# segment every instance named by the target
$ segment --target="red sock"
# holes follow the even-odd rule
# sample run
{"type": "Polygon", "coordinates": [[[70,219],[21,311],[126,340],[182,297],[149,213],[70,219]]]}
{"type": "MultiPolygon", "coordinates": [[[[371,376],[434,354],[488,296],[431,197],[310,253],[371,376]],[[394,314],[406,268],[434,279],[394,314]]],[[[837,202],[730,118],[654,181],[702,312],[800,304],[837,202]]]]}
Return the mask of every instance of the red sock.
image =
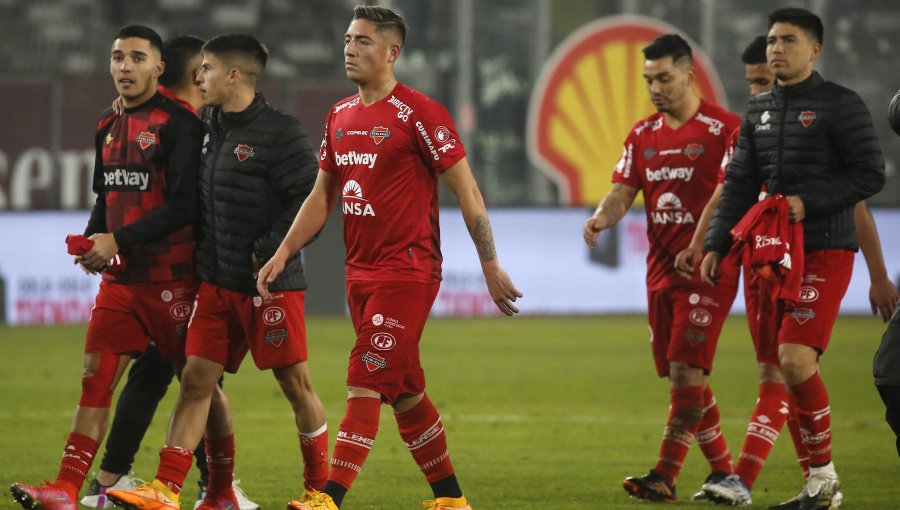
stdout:
{"type": "Polygon", "coordinates": [[[207,492],[227,496],[233,495],[232,483],[234,478],[235,454],[235,447],[234,434],[218,438],[205,437],[205,447],[209,476],[207,492]]]}
{"type": "Polygon", "coordinates": [[[321,428],[311,433],[300,433],[299,435],[301,452],[304,466],[304,474],[305,488],[320,491],[324,488],[325,483],[328,476],[328,442],[327,425],[323,425],[321,428]]]}
{"type": "Polygon", "coordinates": [[[732,457],[722,433],[720,426],[720,415],[715,398],[708,383],[704,390],[704,413],[699,425],[696,435],[697,443],[710,465],[711,471],[731,474],[733,470],[732,457]]]}
{"type": "Polygon", "coordinates": [[[793,396],[789,394],[789,413],[787,423],[795,450],[797,461],[803,472],[804,478],[808,478],[809,474],[809,462],[808,453],[806,447],[803,443],[799,424],[796,413],[796,401],[793,396]]]}
{"type": "Polygon", "coordinates": [[[797,385],[791,386],[791,391],[796,399],[797,407],[796,411],[803,443],[806,447],[809,457],[809,465],[814,466],[821,466],[831,462],[831,445],[830,410],[828,394],[824,384],[818,372],[805,381],[797,385]]]}
{"type": "Polygon", "coordinates": [[[328,480],[335,482],[348,490],[363,466],[377,434],[380,415],[380,400],[376,398],[350,398],[347,403],[347,409],[337,436],[328,480]]]}
{"type": "Polygon", "coordinates": [[[449,456],[445,432],[438,412],[428,397],[424,395],[422,401],[411,409],[395,415],[398,425],[399,432],[414,459],[429,483],[435,482],[450,477],[454,472],[449,456]]]}
{"type": "Polygon", "coordinates": [[[788,401],[787,390],[784,384],[768,382],[762,382],[759,386],[759,397],[750,421],[742,448],[736,472],[750,489],[753,485],[783,427],[788,415],[788,401]]]}
{"type": "Polygon", "coordinates": [[[160,462],[157,473],[155,478],[164,484],[175,494],[179,494],[188,472],[192,466],[193,453],[189,450],[185,448],[168,446],[164,446],[160,451],[160,462]]]}
{"type": "Polygon", "coordinates": [[[670,389],[670,411],[661,446],[658,460],[655,470],[665,477],[670,483],[674,483],[680,471],[684,459],[697,432],[703,414],[704,402],[704,386],[688,386],[670,389]]]}
{"type": "Polygon", "coordinates": [[[73,501],[76,499],[91,466],[94,457],[99,447],[99,442],[87,436],[72,431],[68,437],[57,478],[56,484],[68,492],[73,501]]]}

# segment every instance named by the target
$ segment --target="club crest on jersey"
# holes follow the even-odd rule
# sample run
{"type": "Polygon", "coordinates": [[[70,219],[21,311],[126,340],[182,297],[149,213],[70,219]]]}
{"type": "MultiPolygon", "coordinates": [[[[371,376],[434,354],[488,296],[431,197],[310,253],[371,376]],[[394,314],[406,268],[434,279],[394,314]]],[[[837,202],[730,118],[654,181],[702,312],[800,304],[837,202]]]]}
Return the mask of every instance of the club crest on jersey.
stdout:
{"type": "Polygon", "coordinates": [[[242,144],[238,144],[233,151],[238,160],[242,162],[251,157],[255,156],[254,148],[248,145],[242,144]]]}
{"type": "Polygon", "coordinates": [[[702,144],[694,143],[690,143],[684,148],[683,153],[686,156],[692,161],[697,159],[701,155],[705,152],[705,148],[702,144]]]}
{"type": "Polygon", "coordinates": [[[368,352],[362,356],[362,360],[365,364],[366,367],[369,372],[373,372],[377,370],[386,368],[387,364],[386,359],[382,356],[376,353],[370,351],[366,351],[368,352]]]}
{"type": "Polygon", "coordinates": [[[370,130],[370,135],[376,146],[381,144],[385,139],[390,137],[390,131],[388,128],[381,126],[375,126],[370,130]]]}
{"type": "Polygon", "coordinates": [[[799,114],[798,118],[804,128],[808,127],[814,122],[817,117],[816,112],[812,111],[803,111],[799,114]]]}
{"type": "Polygon", "coordinates": [[[156,138],[155,134],[149,131],[142,131],[137,135],[136,140],[143,151],[144,150],[148,149],[152,144],[156,143],[156,138]]]}

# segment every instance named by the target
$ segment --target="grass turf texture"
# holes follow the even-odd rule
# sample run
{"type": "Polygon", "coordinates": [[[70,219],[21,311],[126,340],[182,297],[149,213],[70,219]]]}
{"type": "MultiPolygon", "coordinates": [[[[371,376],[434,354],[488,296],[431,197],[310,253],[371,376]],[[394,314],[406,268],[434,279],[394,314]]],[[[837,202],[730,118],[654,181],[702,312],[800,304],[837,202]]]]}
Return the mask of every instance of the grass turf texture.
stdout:
{"type": "MultiPolygon", "coordinates": [[[[423,343],[423,359],[429,382],[429,394],[443,415],[453,461],[464,490],[476,509],[488,510],[528,508],[579,509],[645,508],[646,503],[630,500],[620,485],[625,476],[643,474],[654,465],[668,403],[668,385],[653,372],[644,317],[631,316],[444,320],[430,320],[423,343]]],[[[35,483],[54,478],[79,391],[84,326],[47,328],[0,328],[0,483],[35,483]]],[[[884,327],[875,318],[840,318],[823,361],[823,373],[831,395],[835,459],[844,488],[846,509],[898,508],[900,465],[891,431],[883,421],[883,408],[871,380],[871,359],[884,327]]],[[[226,377],[225,388],[233,406],[237,439],[237,474],[249,496],[268,510],[283,508],[286,501],[300,493],[302,467],[292,415],[271,374],[258,371],[247,358],[239,374],[226,377]]],[[[400,439],[388,407],[383,407],[380,432],[368,461],[344,503],[346,509],[415,509],[431,492],[400,439]]],[[[736,459],[757,394],[757,371],[744,317],[730,317],[723,332],[711,383],[719,402],[725,434],[736,459]]],[[[353,337],[350,322],[347,318],[314,318],[309,321],[311,365],[316,388],[327,410],[332,445],[344,410],[346,358],[353,337]]],[[[786,427],[753,491],[754,508],[763,508],[792,496],[802,483],[786,427]]],[[[152,479],[177,388],[173,385],[142,445],[134,470],[140,477],[152,479]]],[[[713,505],[688,501],[709,470],[698,449],[693,447],[678,483],[680,505],[697,507],[713,505]]],[[[191,470],[182,507],[190,509],[196,494],[196,470],[191,470]]],[[[9,496],[0,508],[14,508],[9,496]]]]}

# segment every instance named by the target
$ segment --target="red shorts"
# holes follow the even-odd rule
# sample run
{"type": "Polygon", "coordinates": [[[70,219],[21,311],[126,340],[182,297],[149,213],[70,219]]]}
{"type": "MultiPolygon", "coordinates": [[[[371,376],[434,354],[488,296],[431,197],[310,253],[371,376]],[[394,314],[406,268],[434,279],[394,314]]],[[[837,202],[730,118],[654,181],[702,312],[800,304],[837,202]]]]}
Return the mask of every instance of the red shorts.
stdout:
{"type": "Polygon", "coordinates": [[[349,308],[357,339],[350,356],[347,385],[365,388],[381,393],[383,402],[391,404],[403,395],[415,395],[425,391],[425,379],[419,356],[419,342],[428,316],[439,289],[440,283],[347,281],[347,291],[349,308]]]}
{"type": "Polygon", "coordinates": [[[837,314],[851,278],[855,253],[848,250],[832,249],[812,252],[805,255],[803,279],[800,300],[793,309],[785,310],[780,316],[780,329],[778,333],[778,344],[788,343],[806,345],[814,348],[821,354],[826,350],[837,314]]]}
{"type": "Polygon", "coordinates": [[[722,327],[731,307],[737,291],[736,286],[722,285],[714,287],[704,284],[686,283],[686,284],[648,292],[649,314],[649,322],[653,355],[658,375],[663,378],[669,376],[669,361],[681,362],[703,369],[706,374],[710,373],[718,339],[722,327]]]}
{"type": "Polygon", "coordinates": [[[185,335],[197,286],[193,279],[161,283],[121,284],[102,280],[95,301],[87,331],[85,353],[103,353],[141,355],[151,341],[155,343],[163,359],[175,362],[184,360],[185,335]]]}
{"type": "Polygon", "coordinates": [[[289,366],[307,360],[307,346],[304,313],[304,291],[275,291],[273,302],[263,303],[262,298],[241,293],[203,282],[198,290],[194,313],[189,324],[186,349],[186,356],[197,356],[223,365],[228,372],[235,373],[249,349],[257,367],[262,370],[289,366]]]}
{"type": "Polygon", "coordinates": [[[772,284],[762,279],[751,269],[745,266],[744,271],[744,290],[747,319],[756,353],[757,363],[766,363],[778,366],[778,333],[782,309],[779,304],[771,300],[772,284]]]}

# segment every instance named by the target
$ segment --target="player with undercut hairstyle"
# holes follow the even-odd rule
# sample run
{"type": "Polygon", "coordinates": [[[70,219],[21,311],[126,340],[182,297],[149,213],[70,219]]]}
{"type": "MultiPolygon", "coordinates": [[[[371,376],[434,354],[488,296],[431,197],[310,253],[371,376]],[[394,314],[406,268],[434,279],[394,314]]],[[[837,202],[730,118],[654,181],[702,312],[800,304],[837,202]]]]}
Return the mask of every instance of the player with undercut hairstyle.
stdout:
{"type": "Polygon", "coordinates": [[[224,34],[208,40],[203,47],[203,62],[197,79],[206,105],[201,112],[204,134],[200,174],[200,212],[197,225],[196,266],[200,282],[186,343],[187,362],[182,374],[179,399],[174,410],[155,480],[132,491],[108,491],[108,498],[120,507],[139,510],[179,510],[181,489],[191,464],[191,451],[203,438],[208,461],[209,485],[199,510],[227,510],[239,507],[233,488],[235,445],[230,405],[217,384],[224,371],[235,373],[249,350],[258,369],[271,370],[292,408],[304,469],[304,488],[311,490],[322,489],[327,473],[327,431],[324,410],[313,388],[308,368],[304,308],[305,277],[299,254],[289,260],[285,271],[273,283],[274,300],[265,305],[256,291],[255,276],[260,264],[273,256],[315,181],[316,156],[298,119],[271,107],[255,88],[266,64],[267,50],[258,40],[247,34],[224,34]]]}
{"type": "Polygon", "coordinates": [[[84,236],[72,242],[86,250],[74,259],[88,274],[104,273],[87,332],[81,395],[56,481],[38,487],[15,483],[11,488],[14,498],[27,509],[76,510],[77,496],[106,431],[113,391],[131,358],[142,353],[153,340],[163,360],[183,364],[185,334],[197,285],[193,265],[193,235],[191,226],[197,210],[197,186],[202,126],[196,116],[157,90],[158,78],[164,69],[161,38],[147,26],[131,25],[120,29],[114,37],[110,58],[110,73],[124,105],[123,115],[107,110],[99,121],[95,139],[96,154],[92,189],[98,194],[84,236]],[[111,259],[124,256],[125,265],[110,266],[111,259]]]}
{"type": "Polygon", "coordinates": [[[382,403],[391,405],[402,439],[430,485],[435,498],[424,503],[431,510],[472,509],[463,494],[452,466],[441,416],[425,392],[425,379],[419,356],[420,339],[441,281],[441,263],[437,185],[440,176],[458,198],[464,219],[478,252],[488,289],[500,311],[510,316],[518,311],[513,302],[522,296],[500,265],[484,201],[466,159],[466,153],[449,112],[437,102],[397,81],[393,67],[403,48],[406,32],[404,19],[383,6],[358,6],[345,36],[344,61],[347,77],[358,85],[358,93],[335,104],[329,114],[319,156],[319,171],[316,184],[274,257],[259,271],[258,288],[265,299],[273,296],[272,287],[288,262],[321,228],[339,200],[343,212],[348,304],[356,336],[349,363],[347,408],[337,436],[327,483],[322,491],[307,491],[302,499],[289,504],[296,510],[333,510],[338,509],[375,443],[382,403]]]}
{"type": "Polygon", "coordinates": [[[675,484],[690,445],[696,440],[710,466],[709,480],[722,479],[733,471],[730,453],[721,431],[717,404],[707,379],[712,367],[718,337],[736,293],[737,263],[732,261],[720,287],[714,288],[701,284],[697,271],[690,271],[685,279],[674,269],[675,255],[688,246],[697,221],[715,186],[720,163],[727,147],[727,140],[739,122],[739,117],[698,97],[693,90],[694,70],[690,44],[677,34],[666,34],[657,38],[642,50],[645,57],[643,76],[657,113],[638,122],[628,134],[621,158],[613,174],[613,188],[603,199],[592,217],[585,222],[582,234],[587,245],[594,247],[602,231],[612,227],[623,218],[639,191],[644,191],[650,249],[648,256],[647,287],[652,352],[658,375],[670,380],[670,408],[656,465],[647,475],[625,478],[623,488],[635,498],[666,502],[676,502],[675,484]]]}

